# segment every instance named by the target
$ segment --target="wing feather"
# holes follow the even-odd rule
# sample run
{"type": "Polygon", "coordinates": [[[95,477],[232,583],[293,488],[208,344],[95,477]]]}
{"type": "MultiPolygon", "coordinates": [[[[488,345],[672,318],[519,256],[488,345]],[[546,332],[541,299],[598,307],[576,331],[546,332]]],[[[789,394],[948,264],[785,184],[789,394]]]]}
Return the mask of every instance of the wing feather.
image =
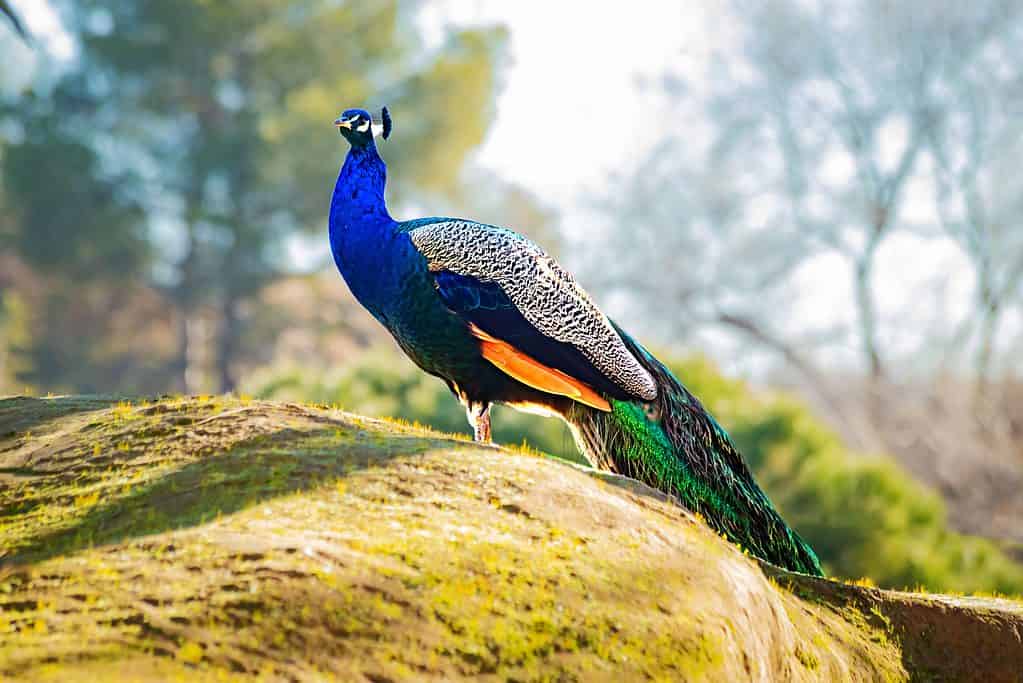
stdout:
{"type": "MultiPolygon", "coordinates": [[[[481,286],[455,288],[450,299],[469,297],[473,301],[454,301],[455,305],[484,311],[493,308],[495,298],[505,298],[532,329],[523,330],[521,325],[513,325],[508,334],[530,337],[531,332],[560,343],[539,353],[524,349],[532,359],[565,371],[561,363],[566,362],[564,346],[580,353],[595,373],[626,395],[649,401],[657,396],[656,382],[628,349],[610,322],[570,274],[533,242],[509,230],[463,220],[439,219],[435,222],[417,222],[408,232],[413,243],[426,259],[431,271],[443,271],[477,280],[481,286]]],[[[598,383],[569,370],[568,374],[602,390],[598,383]]],[[[498,338],[517,345],[519,341],[504,334],[494,334],[498,338]]]]}
{"type": "Polygon", "coordinates": [[[544,392],[567,397],[605,412],[610,412],[610,404],[589,386],[561,371],[547,366],[523,353],[510,344],[492,336],[474,325],[470,325],[471,333],[481,340],[481,350],[483,357],[505,373],[526,385],[544,392]]]}

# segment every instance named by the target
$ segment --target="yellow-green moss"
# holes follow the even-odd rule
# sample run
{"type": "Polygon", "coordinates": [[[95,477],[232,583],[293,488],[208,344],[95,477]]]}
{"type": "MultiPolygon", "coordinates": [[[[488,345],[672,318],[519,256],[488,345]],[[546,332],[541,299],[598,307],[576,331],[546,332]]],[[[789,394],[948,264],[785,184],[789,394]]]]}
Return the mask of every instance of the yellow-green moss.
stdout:
{"type": "Polygon", "coordinates": [[[133,680],[218,680],[256,674],[270,678],[391,680],[488,676],[503,680],[732,680],[753,677],[793,680],[906,679],[906,630],[875,589],[802,579],[762,568],[707,530],[702,523],[632,483],[523,453],[484,447],[407,426],[302,405],[203,397],[139,403],[98,399],[17,399],[0,407],[0,679],[75,680],[131,674],[133,680]]]}

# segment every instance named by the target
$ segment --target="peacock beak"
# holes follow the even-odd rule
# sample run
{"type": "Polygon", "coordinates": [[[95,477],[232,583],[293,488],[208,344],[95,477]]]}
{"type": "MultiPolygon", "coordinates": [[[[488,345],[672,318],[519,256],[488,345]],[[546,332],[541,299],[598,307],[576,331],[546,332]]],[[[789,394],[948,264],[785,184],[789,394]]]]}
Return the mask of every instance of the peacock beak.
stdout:
{"type": "Polygon", "coordinates": [[[351,121],[341,118],[339,118],[334,121],[334,125],[338,128],[345,128],[350,130],[352,129],[352,125],[351,121]]]}

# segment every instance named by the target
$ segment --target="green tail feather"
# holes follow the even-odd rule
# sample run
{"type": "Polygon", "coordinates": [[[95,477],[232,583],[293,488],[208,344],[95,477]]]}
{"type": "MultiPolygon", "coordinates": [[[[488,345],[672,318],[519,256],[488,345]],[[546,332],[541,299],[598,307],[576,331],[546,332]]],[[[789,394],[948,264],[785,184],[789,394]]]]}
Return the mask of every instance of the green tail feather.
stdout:
{"type": "Polygon", "coordinates": [[[595,466],[634,478],[670,495],[686,508],[701,515],[711,527],[756,556],[783,568],[807,574],[822,576],[823,572],[816,554],[804,540],[786,524],[758,485],[725,431],[668,369],[626,334],[621,333],[626,343],[658,382],[659,397],[653,406],[613,400],[610,414],[576,404],[565,418],[575,427],[581,447],[595,466]]]}

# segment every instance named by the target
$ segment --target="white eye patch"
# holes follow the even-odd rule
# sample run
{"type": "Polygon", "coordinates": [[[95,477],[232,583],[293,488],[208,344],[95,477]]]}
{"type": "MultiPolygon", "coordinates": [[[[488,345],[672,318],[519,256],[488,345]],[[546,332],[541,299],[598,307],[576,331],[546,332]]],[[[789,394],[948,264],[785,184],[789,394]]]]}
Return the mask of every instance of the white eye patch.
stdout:
{"type": "Polygon", "coordinates": [[[369,120],[365,120],[356,130],[359,132],[365,132],[369,130],[371,126],[371,122],[369,120]]]}

